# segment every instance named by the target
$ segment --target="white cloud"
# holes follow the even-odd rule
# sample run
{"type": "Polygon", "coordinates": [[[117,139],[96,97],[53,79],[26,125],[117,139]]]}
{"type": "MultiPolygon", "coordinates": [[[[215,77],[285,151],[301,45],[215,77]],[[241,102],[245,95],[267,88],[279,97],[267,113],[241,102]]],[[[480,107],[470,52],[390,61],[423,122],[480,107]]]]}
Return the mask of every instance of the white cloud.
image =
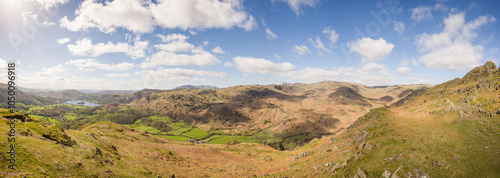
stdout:
{"type": "Polygon", "coordinates": [[[50,8],[55,7],[59,5],[62,5],[68,2],[70,0],[30,0],[28,1],[33,1],[37,3],[41,6],[46,10],[50,8]]]}
{"type": "Polygon", "coordinates": [[[405,29],[405,26],[403,22],[399,21],[394,21],[394,27],[395,31],[396,31],[400,34],[402,34],[405,29]]]}
{"type": "Polygon", "coordinates": [[[444,27],[442,32],[440,33],[430,35],[426,33],[419,35],[416,40],[419,52],[426,53],[418,59],[419,61],[425,64],[427,68],[434,68],[454,70],[464,71],[480,64],[480,62],[483,58],[483,47],[480,45],[473,45],[472,40],[476,38],[477,34],[474,30],[482,26],[497,21],[493,16],[482,16],[472,21],[465,23],[465,14],[463,13],[451,14],[444,21],[444,27]]]}
{"type": "Polygon", "coordinates": [[[79,70],[86,71],[93,71],[97,69],[100,70],[119,71],[124,71],[132,69],[135,65],[131,63],[124,62],[117,64],[107,64],[99,63],[97,60],[93,59],[79,59],[75,60],[71,60],[65,63],[68,65],[72,65],[76,66],[79,70]]]}
{"type": "MultiPolygon", "coordinates": [[[[155,48],[160,50],[146,59],[146,61],[141,64],[141,68],[154,68],[163,65],[168,66],[191,65],[205,66],[220,63],[220,61],[212,54],[206,51],[200,46],[196,47],[192,44],[184,41],[190,37],[180,34],[171,34],[166,36],[158,35],[163,41],[169,43],[163,44],[159,44],[155,45],[155,48]]],[[[219,47],[217,47],[211,50],[216,53],[226,53],[219,47]]],[[[209,44],[206,40],[202,46],[205,46],[209,44]]]]}
{"type": "Polygon", "coordinates": [[[411,70],[410,68],[406,67],[399,67],[396,71],[396,73],[400,76],[405,76],[409,75],[409,74],[411,70]]]}
{"type": "Polygon", "coordinates": [[[60,44],[64,44],[69,42],[71,40],[68,38],[61,38],[56,41],[60,44]]]}
{"type": "Polygon", "coordinates": [[[365,61],[378,61],[383,59],[389,55],[394,47],[394,44],[389,43],[381,37],[377,40],[372,39],[368,37],[363,38],[359,39],[355,42],[351,42],[353,41],[348,42],[347,44],[351,51],[352,51],[359,53],[362,57],[364,62],[365,61]]]}
{"type": "Polygon", "coordinates": [[[156,35],[161,39],[162,39],[163,42],[180,41],[184,41],[188,39],[189,39],[189,37],[179,33],[175,33],[177,34],[169,34],[166,36],[159,34],[156,35]]]}
{"type": "Polygon", "coordinates": [[[329,71],[321,69],[315,68],[306,67],[306,68],[302,70],[282,72],[282,73],[277,74],[277,76],[300,80],[309,82],[316,81],[335,80],[339,77],[339,73],[335,71],[329,71]]]}
{"type": "Polygon", "coordinates": [[[219,54],[222,54],[227,53],[220,47],[216,47],[211,50],[213,53],[219,54]]]}
{"type": "Polygon", "coordinates": [[[7,70],[8,68],[8,63],[4,60],[0,58],[0,70],[7,70]]]}
{"type": "Polygon", "coordinates": [[[335,44],[338,40],[339,36],[336,32],[335,29],[331,29],[331,27],[327,26],[329,27],[326,27],[323,31],[324,34],[327,35],[327,36],[330,41],[330,46],[334,46],[332,45],[335,44]]]}
{"type": "Polygon", "coordinates": [[[152,57],[147,58],[145,62],[141,64],[141,68],[153,68],[157,66],[163,65],[168,66],[191,65],[205,66],[220,63],[220,62],[216,57],[209,53],[204,51],[199,53],[191,54],[179,54],[166,51],[160,51],[150,56],[152,57]]]}
{"type": "Polygon", "coordinates": [[[176,40],[166,44],[160,44],[154,45],[154,47],[161,50],[175,53],[176,52],[188,52],[196,49],[193,45],[185,41],[177,40],[176,40]]]}
{"type": "Polygon", "coordinates": [[[271,61],[259,58],[241,57],[237,56],[239,57],[232,58],[236,66],[241,72],[248,73],[257,73],[264,74],[273,73],[281,71],[288,71],[295,70],[295,66],[287,62],[280,63],[276,63],[271,61]]]}
{"type": "Polygon", "coordinates": [[[269,40],[273,40],[277,38],[278,36],[274,33],[268,28],[266,28],[266,38],[269,40]]]}
{"type": "Polygon", "coordinates": [[[112,73],[104,75],[107,77],[116,77],[127,78],[133,76],[129,73],[125,73],[121,74],[115,73],[112,73]]]}
{"type": "Polygon", "coordinates": [[[111,33],[116,31],[116,28],[123,28],[135,32],[141,33],[152,32],[153,30],[153,20],[151,11],[145,6],[146,1],[134,0],[121,0],[107,1],[103,4],[99,3],[94,0],[85,0],[75,12],[76,18],[70,21],[67,16],[63,17],[60,21],[60,26],[71,31],[85,31],[91,28],[96,28],[105,33],[111,33]]]}
{"type": "Polygon", "coordinates": [[[301,9],[302,6],[316,7],[317,4],[319,4],[320,0],[272,0],[273,2],[278,1],[282,1],[288,4],[290,7],[295,13],[298,17],[303,12],[301,9]]]}
{"type": "Polygon", "coordinates": [[[166,28],[177,28],[185,30],[190,29],[221,28],[228,29],[237,26],[248,31],[255,29],[257,26],[255,19],[244,10],[241,0],[226,0],[222,1],[216,0],[209,1],[205,0],[159,0],[156,4],[154,3],[150,4],[150,8],[156,22],[160,26],[166,28]]]}
{"type": "Polygon", "coordinates": [[[47,68],[42,68],[42,72],[37,73],[36,76],[43,77],[55,76],[56,75],[66,71],[65,67],[61,64],[58,65],[53,67],[47,68]]]}
{"type": "Polygon", "coordinates": [[[133,46],[126,43],[116,43],[116,44],[109,42],[107,44],[103,43],[100,43],[93,45],[89,38],[84,38],[84,39],[76,41],[76,44],[70,44],[67,46],[69,50],[73,55],[78,56],[90,56],[94,57],[99,56],[106,53],[124,53],[130,56],[135,59],[136,58],[140,58],[145,56],[145,49],[147,49],[148,43],[147,41],[135,41],[133,46]]]}
{"type": "Polygon", "coordinates": [[[427,6],[418,6],[418,7],[411,9],[410,8],[411,15],[411,19],[417,22],[419,22],[423,20],[430,20],[433,18],[431,10],[431,8],[427,6]]]}
{"type": "Polygon", "coordinates": [[[311,53],[311,52],[307,46],[303,45],[295,45],[294,49],[292,50],[295,52],[299,55],[304,55],[306,53],[311,53]]]}
{"type": "Polygon", "coordinates": [[[324,46],[324,45],[321,40],[317,35],[315,40],[314,40],[310,38],[307,40],[312,43],[312,44],[315,48],[324,52],[329,53],[331,54],[332,52],[324,46]]]}

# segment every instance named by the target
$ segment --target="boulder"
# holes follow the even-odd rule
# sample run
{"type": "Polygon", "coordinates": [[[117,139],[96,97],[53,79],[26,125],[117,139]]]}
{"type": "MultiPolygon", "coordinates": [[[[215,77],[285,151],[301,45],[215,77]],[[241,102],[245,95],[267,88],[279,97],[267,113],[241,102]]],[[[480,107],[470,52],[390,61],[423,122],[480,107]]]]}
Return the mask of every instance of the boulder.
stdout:
{"type": "Polygon", "coordinates": [[[385,169],[381,177],[384,178],[390,178],[391,174],[390,171],[386,170],[385,169]]]}
{"type": "Polygon", "coordinates": [[[368,175],[366,171],[367,170],[361,169],[363,168],[358,168],[357,173],[354,177],[357,178],[367,178],[368,176],[368,175]]]}

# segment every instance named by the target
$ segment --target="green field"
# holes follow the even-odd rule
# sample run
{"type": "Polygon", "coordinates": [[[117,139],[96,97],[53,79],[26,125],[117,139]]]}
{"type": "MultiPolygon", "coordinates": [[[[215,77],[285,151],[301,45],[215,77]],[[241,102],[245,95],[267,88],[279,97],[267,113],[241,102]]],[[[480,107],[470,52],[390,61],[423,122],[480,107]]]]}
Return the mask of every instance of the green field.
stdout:
{"type": "Polygon", "coordinates": [[[193,128],[193,129],[188,132],[187,132],[181,135],[183,135],[191,137],[198,139],[204,138],[204,137],[208,136],[209,133],[207,131],[201,130],[197,128],[193,128]]]}
{"type": "Polygon", "coordinates": [[[35,115],[29,115],[30,118],[41,120],[47,122],[59,124],[59,121],[56,120],[50,117],[47,117],[35,115]]]}

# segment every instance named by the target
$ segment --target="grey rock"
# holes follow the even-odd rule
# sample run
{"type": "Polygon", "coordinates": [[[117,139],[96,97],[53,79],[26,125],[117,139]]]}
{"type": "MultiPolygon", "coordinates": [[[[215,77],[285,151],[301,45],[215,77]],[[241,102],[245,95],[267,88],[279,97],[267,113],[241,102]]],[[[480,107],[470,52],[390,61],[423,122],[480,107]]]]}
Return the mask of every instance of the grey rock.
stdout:
{"type": "Polygon", "coordinates": [[[390,171],[386,170],[385,169],[381,177],[384,178],[390,178],[391,174],[390,171]]]}
{"type": "Polygon", "coordinates": [[[368,176],[367,172],[365,172],[367,171],[359,167],[357,171],[357,174],[353,177],[363,178],[367,178],[368,176]]]}

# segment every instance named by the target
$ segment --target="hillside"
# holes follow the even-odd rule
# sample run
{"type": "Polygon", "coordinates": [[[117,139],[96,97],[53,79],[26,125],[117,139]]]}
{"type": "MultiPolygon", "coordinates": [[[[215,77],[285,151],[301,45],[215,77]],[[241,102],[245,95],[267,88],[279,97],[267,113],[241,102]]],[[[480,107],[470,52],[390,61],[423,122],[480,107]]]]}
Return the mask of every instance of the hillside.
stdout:
{"type": "MultiPolygon", "coordinates": [[[[56,102],[49,99],[33,95],[22,91],[16,88],[15,93],[16,105],[18,109],[23,107],[27,105],[35,105],[52,104],[56,102]]],[[[9,85],[0,83],[0,101],[6,101],[1,103],[0,102],[0,107],[6,107],[6,103],[8,95],[8,86],[9,85]]]]}
{"type": "MultiPolygon", "coordinates": [[[[19,169],[15,171],[6,170],[6,152],[0,159],[0,177],[7,177],[29,175],[56,177],[169,177],[250,177],[254,176],[273,177],[416,177],[498,177],[500,173],[500,101],[500,71],[493,63],[489,62],[483,66],[477,67],[463,77],[426,89],[422,86],[404,86],[372,87],[340,82],[325,82],[313,84],[291,84],[260,86],[241,86],[218,90],[179,90],[175,91],[143,90],[134,94],[134,100],[129,104],[106,105],[96,109],[104,111],[135,106],[153,109],[158,113],[165,112],[189,114],[203,108],[199,114],[208,116],[191,122],[200,128],[217,126],[217,119],[238,116],[233,122],[240,124],[229,127],[230,123],[218,123],[232,129],[221,131],[235,132],[264,127],[264,130],[295,129],[297,125],[265,123],[248,126],[244,124],[254,122],[253,114],[265,118],[279,118],[281,112],[290,112],[290,116],[302,116],[311,123],[301,133],[311,128],[329,128],[320,121],[312,121],[316,117],[313,113],[326,113],[333,108],[367,109],[344,128],[323,137],[309,141],[303,146],[295,146],[285,151],[279,151],[265,144],[255,143],[197,144],[158,137],[147,132],[110,122],[90,122],[76,129],[64,130],[58,126],[27,117],[21,113],[8,114],[6,110],[0,110],[0,132],[7,133],[7,118],[17,118],[18,139],[18,153],[19,169]],[[280,108],[275,116],[266,116],[266,110],[275,110],[280,108]],[[391,101],[385,96],[404,98],[398,101],[391,101]],[[172,111],[169,107],[178,108],[177,112],[172,111]],[[181,109],[192,109],[185,112],[181,109]]],[[[0,134],[1,144],[6,144],[7,134],[0,134]]],[[[289,135],[287,139],[300,137],[300,135],[289,135]]]]}

